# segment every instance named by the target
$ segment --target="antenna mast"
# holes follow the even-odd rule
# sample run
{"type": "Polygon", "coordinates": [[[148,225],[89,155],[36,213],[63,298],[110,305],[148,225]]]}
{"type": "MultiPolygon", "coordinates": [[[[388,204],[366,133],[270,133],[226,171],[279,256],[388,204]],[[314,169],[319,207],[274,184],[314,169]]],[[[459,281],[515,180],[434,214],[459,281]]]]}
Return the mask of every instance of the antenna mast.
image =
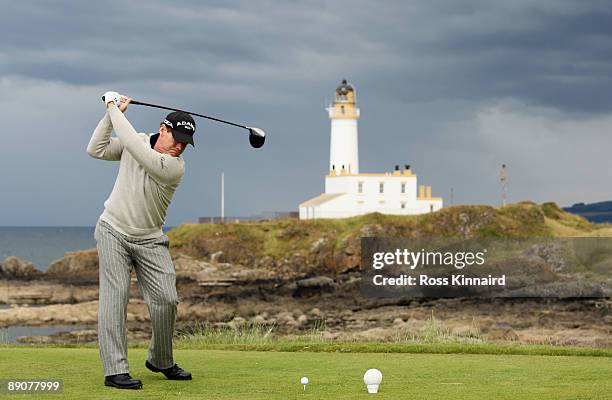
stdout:
{"type": "Polygon", "coordinates": [[[225,213],[224,206],[224,174],[222,171],[221,176],[221,221],[223,224],[224,220],[225,213]]]}
{"type": "Polygon", "coordinates": [[[507,176],[506,165],[507,164],[502,164],[500,176],[501,193],[502,199],[502,207],[505,207],[507,203],[508,180],[507,176]]]}

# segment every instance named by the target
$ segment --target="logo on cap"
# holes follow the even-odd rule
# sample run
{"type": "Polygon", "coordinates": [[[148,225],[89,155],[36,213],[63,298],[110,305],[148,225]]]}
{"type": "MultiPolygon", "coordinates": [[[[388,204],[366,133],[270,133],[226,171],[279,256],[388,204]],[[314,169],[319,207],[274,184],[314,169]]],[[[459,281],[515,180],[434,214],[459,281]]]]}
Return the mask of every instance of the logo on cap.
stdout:
{"type": "Polygon", "coordinates": [[[194,124],[188,121],[179,121],[175,124],[177,124],[177,127],[182,126],[186,128],[186,129],[190,129],[193,131],[195,131],[195,127],[194,124]]]}

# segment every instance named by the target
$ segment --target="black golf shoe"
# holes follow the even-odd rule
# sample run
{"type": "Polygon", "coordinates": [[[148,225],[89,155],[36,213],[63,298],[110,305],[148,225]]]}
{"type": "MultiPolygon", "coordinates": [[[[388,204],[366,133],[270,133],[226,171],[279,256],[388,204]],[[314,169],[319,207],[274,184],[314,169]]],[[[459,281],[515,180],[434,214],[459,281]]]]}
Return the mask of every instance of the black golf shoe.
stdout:
{"type": "Polygon", "coordinates": [[[192,376],[190,372],[185,371],[176,364],[169,368],[163,369],[158,368],[153,365],[147,360],[145,363],[145,367],[153,372],[160,372],[164,374],[168,380],[191,380],[192,376]]]}
{"type": "Polygon", "coordinates": [[[129,374],[125,373],[123,374],[119,374],[107,376],[105,377],[104,386],[114,387],[120,389],[142,389],[142,383],[140,380],[132,378],[129,374]]]}

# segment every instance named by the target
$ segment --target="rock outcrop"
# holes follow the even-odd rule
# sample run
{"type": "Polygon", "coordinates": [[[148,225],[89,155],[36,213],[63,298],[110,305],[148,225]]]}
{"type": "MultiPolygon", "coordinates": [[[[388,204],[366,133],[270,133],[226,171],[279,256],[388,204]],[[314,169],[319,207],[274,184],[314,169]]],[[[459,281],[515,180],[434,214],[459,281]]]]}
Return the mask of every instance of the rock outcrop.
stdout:
{"type": "Polygon", "coordinates": [[[54,280],[59,280],[70,283],[94,283],[98,282],[98,265],[99,267],[97,249],[90,249],[82,251],[66,253],[64,257],[51,263],[45,275],[54,280]]]}
{"type": "Polygon", "coordinates": [[[29,280],[35,279],[41,275],[41,272],[37,270],[31,262],[23,260],[15,256],[10,256],[0,263],[0,279],[29,280]]]}
{"type": "Polygon", "coordinates": [[[94,300],[98,298],[98,288],[96,284],[88,285],[76,285],[64,284],[60,282],[51,282],[40,279],[27,281],[21,280],[0,280],[0,304],[40,305],[41,304],[69,304],[94,300]]]}

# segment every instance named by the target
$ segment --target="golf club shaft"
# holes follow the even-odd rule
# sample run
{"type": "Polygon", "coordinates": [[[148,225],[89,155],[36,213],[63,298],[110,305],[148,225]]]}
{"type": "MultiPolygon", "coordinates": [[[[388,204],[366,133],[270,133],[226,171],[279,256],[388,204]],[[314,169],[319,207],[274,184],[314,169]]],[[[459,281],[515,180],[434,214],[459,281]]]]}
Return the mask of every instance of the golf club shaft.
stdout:
{"type": "Polygon", "coordinates": [[[156,108],[172,111],[182,112],[200,117],[226,124],[231,125],[245,129],[249,129],[248,127],[227,121],[212,117],[201,114],[199,114],[188,111],[162,106],[135,100],[132,100],[130,104],[141,105],[156,108]]]}

